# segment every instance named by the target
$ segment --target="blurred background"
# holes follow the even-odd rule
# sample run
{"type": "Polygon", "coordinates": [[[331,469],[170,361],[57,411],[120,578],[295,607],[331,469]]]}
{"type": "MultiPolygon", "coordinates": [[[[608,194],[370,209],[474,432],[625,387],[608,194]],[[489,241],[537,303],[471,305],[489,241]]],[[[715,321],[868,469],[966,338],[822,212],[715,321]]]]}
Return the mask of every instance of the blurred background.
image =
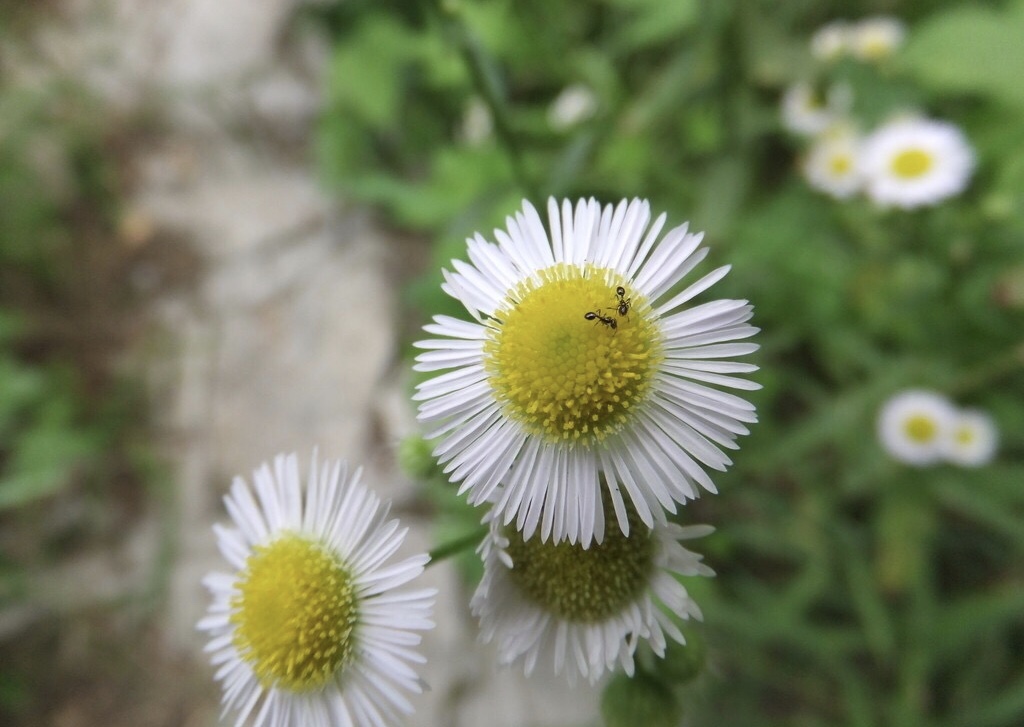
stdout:
{"type": "MultiPolygon", "coordinates": [[[[706,234],[712,264],[734,266],[714,295],[750,299],[760,328],[758,423],[717,482],[720,492],[685,508],[681,518],[718,528],[700,547],[719,577],[687,585],[705,612],[705,623],[686,631],[692,645],[646,675],[647,699],[661,700],[664,724],[995,727],[1024,725],[1024,48],[1024,2],[739,0],[261,0],[0,0],[0,723],[12,725],[215,725],[220,697],[194,625],[208,604],[200,577],[221,566],[209,525],[226,518],[220,500],[231,481],[281,451],[349,458],[412,528],[405,550],[419,552],[471,530],[481,513],[466,511],[432,465],[410,407],[412,342],[431,314],[461,312],[440,290],[441,270],[475,230],[487,235],[528,198],[595,196],[604,203],[637,196],[706,234]],[[866,135],[896,114],[914,113],[954,124],[973,148],[976,164],[965,191],[916,209],[882,208],[860,193],[838,200],[806,172],[814,139],[779,112],[784,94],[803,81],[846,126],[866,135]],[[895,459],[875,436],[879,407],[905,389],[931,389],[992,418],[1000,440],[990,462],[912,467],[895,459]],[[881,15],[897,18],[904,32],[875,53],[829,52],[811,40],[827,24],[881,15]]],[[[409,725],[598,726],[613,697],[497,670],[467,611],[476,568],[471,557],[430,569],[426,579],[439,588],[438,629],[425,639],[430,685],[409,725]]]]}

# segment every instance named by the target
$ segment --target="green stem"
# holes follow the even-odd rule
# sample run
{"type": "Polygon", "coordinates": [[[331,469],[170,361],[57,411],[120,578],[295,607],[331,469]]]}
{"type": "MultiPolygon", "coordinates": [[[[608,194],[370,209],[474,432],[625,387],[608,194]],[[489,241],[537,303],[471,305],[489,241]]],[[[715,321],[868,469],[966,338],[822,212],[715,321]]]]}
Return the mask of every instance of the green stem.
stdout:
{"type": "Polygon", "coordinates": [[[526,196],[535,201],[539,201],[539,191],[524,167],[522,148],[512,128],[510,121],[510,112],[495,61],[489,56],[460,16],[457,4],[443,0],[426,0],[440,23],[445,34],[453,39],[470,74],[474,87],[483,99],[493,118],[495,133],[507,157],[516,181],[526,196]]]}
{"type": "Polygon", "coordinates": [[[457,555],[471,547],[476,547],[487,534],[489,530],[489,526],[483,526],[462,537],[440,545],[428,552],[429,561],[427,565],[428,567],[453,556],[457,555]]]}
{"type": "Polygon", "coordinates": [[[961,395],[982,388],[993,381],[1016,371],[1024,370],[1024,342],[1016,345],[998,357],[992,358],[975,368],[967,372],[954,383],[949,393],[955,395],[961,395]]]}

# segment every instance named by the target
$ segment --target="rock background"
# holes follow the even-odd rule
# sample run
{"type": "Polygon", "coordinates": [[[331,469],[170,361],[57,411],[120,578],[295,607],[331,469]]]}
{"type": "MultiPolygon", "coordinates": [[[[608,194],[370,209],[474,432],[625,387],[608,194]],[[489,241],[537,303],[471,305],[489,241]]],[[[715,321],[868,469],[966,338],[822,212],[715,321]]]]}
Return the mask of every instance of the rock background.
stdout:
{"type": "MultiPolygon", "coordinates": [[[[330,48],[313,34],[296,34],[291,21],[300,2],[287,0],[64,0],[53,3],[28,44],[30,61],[21,65],[21,80],[68,75],[100,97],[113,115],[151,115],[156,132],[131,150],[137,177],[125,220],[141,230],[142,244],[160,244],[159,230],[186,239],[200,262],[194,284],[159,298],[151,312],[152,330],[124,364],[145,380],[156,424],[157,448],[172,465],[168,499],[112,549],[88,554],[61,573],[47,575],[53,603],[103,602],[134,590],[161,546],[161,523],[174,522],[168,574],[154,636],[139,644],[146,669],[100,690],[90,686],[89,708],[68,707],[56,715],[58,725],[216,725],[218,693],[194,626],[207,604],[200,577],[221,564],[209,526],[225,517],[220,499],[234,474],[245,474],[280,450],[343,457],[365,466],[365,481],[395,501],[396,511],[411,528],[407,552],[430,549],[429,518],[413,506],[414,486],[397,471],[394,461],[396,443],[414,426],[394,337],[403,317],[397,300],[402,282],[416,273],[422,244],[383,231],[365,210],[342,204],[318,183],[308,148],[319,108],[320,84],[330,48]]],[[[415,701],[417,711],[408,724],[462,727],[597,724],[597,693],[497,670],[491,651],[475,643],[476,627],[468,612],[468,592],[446,563],[428,571],[426,580],[439,589],[435,630],[424,640],[432,691],[415,701]]]]}

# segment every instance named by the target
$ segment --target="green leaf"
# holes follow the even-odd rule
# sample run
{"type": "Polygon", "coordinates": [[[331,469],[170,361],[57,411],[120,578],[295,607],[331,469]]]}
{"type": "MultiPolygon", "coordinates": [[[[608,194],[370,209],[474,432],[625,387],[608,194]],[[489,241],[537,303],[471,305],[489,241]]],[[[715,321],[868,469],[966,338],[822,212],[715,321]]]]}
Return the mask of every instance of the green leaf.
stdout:
{"type": "Polygon", "coordinates": [[[674,0],[674,2],[662,2],[662,0],[614,0],[610,3],[631,11],[629,20],[625,22],[616,40],[616,44],[623,50],[631,50],[650,47],[672,40],[691,27],[697,21],[699,6],[697,0],[674,0]]]}
{"type": "Polygon", "coordinates": [[[419,49],[416,36],[409,33],[399,23],[382,16],[370,15],[363,21],[362,26],[347,42],[339,46],[332,63],[329,85],[329,96],[332,103],[355,114],[365,121],[376,126],[385,126],[396,120],[401,90],[402,70],[419,49]]]}
{"type": "Polygon", "coordinates": [[[937,15],[915,28],[904,51],[897,60],[904,68],[933,89],[940,92],[981,93],[1017,106],[1024,106],[1024,41],[1024,3],[1019,1],[1002,13],[972,4],[957,5],[947,12],[937,15]]]}
{"type": "Polygon", "coordinates": [[[619,674],[606,686],[601,701],[601,712],[607,727],[625,727],[635,725],[643,725],[647,727],[674,727],[679,723],[682,713],[681,706],[669,688],[661,681],[641,673],[632,678],[619,674]]]}

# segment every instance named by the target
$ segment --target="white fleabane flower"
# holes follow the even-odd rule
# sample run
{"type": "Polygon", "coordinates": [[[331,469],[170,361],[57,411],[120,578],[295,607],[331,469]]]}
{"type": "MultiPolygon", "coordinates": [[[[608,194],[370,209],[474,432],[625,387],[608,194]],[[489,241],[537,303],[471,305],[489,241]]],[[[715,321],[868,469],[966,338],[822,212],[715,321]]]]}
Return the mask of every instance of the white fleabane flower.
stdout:
{"type": "Polygon", "coordinates": [[[879,16],[864,19],[854,24],[848,31],[848,49],[853,56],[862,61],[869,62],[875,62],[892,56],[902,44],[906,33],[904,24],[898,18],[887,16],[879,16]]]}
{"type": "Polygon", "coordinates": [[[606,535],[601,496],[611,500],[619,527],[627,527],[625,502],[633,505],[648,528],[665,520],[665,511],[698,496],[698,488],[716,491],[704,467],[723,471],[731,462],[721,448],[736,448],[735,440],[756,417],[753,404],[713,387],[754,390],[760,386],[736,375],[756,371],[756,365],[723,360],[754,352],[758,345],[740,341],[758,332],[749,323],[753,308],[744,300],[719,300],[691,307],[686,304],[726,275],[729,266],[718,268],[674,295],[677,286],[705,256],[701,235],[690,234],[685,224],[660,237],[666,217],[663,213],[649,229],[649,203],[638,200],[601,208],[595,200],[557,203],[549,200],[550,239],[536,210],[527,202],[492,244],[479,235],[468,241],[469,262],[453,261],[454,272],[445,271],[444,290],[465,304],[476,323],[439,315],[424,329],[438,338],[419,342],[418,371],[450,370],[418,385],[419,419],[431,428],[428,438],[441,438],[434,454],[474,505],[492,500],[503,525],[514,520],[527,538],[539,529],[541,537],[587,544],[606,535]]]}
{"type": "Polygon", "coordinates": [[[803,161],[802,170],[809,184],[814,188],[838,199],[848,199],[862,189],[862,181],[859,169],[861,140],[856,133],[848,129],[837,129],[819,136],[810,147],[803,161]]]}
{"type": "Polygon", "coordinates": [[[817,59],[829,62],[837,60],[849,50],[850,34],[850,27],[848,23],[840,19],[826,24],[820,28],[812,35],[810,43],[812,55],[817,59]]]}
{"type": "Polygon", "coordinates": [[[882,406],[877,423],[879,440],[885,450],[898,461],[914,466],[925,466],[937,463],[943,458],[943,450],[956,415],[956,409],[947,398],[935,392],[924,390],[910,389],[893,396],[882,406]]]}
{"type": "Polygon", "coordinates": [[[481,640],[497,644],[499,662],[505,666],[520,662],[528,677],[539,666],[539,672],[563,676],[573,685],[581,677],[591,683],[620,667],[631,676],[634,672],[634,654],[641,640],[646,641],[657,655],[664,656],[668,637],[679,643],[686,643],[674,619],[702,619],[702,613],[677,576],[712,576],[715,572],[702,562],[702,556],[685,548],[679,541],[708,535],[714,528],[704,525],[682,527],[673,523],[660,523],[650,530],[631,512],[628,536],[617,530],[608,533],[603,542],[585,549],[578,544],[545,542],[536,537],[525,541],[521,533],[492,519],[491,531],[481,547],[485,573],[471,601],[471,611],[480,620],[481,640]]]}
{"type": "Polygon", "coordinates": [[[991,417],[982,411],[967,409],[957,412],[943,441],[942,456],[951,463],[966,467],[979,467],[990,463],[995,455],[998,439],[998,431],[991,417]]]}
{"type": "Polygon", "coordinates": [[[784,92],[781,103],[781,117],[784,127],[794,133],[802,135],[817,135],[844,121],[852,103],[852,90],[848,84],[834,84],[823,96],[811,83],[799,82],[792,85],[784,92]]]}
{"type": "Polygon", "coordinates": [[[214,526],[220,550],[233,569],[231,573],[212,573],[203,580],[213,598],[207,614],[197,626],[211,636],[207,648],[223,688],[224,712],[235,711],[238,724],[280,727],[314,725],[385,726],[414,711],[405,695],[422,692],[422,683],[412,665],[425,662],[415,648],[422,638],[418,632],[429,629],[435,589],[398,590],[420,575],[429,557],[423,555],[392,561],[406,534],[377,496],[358,483],[359,472],[349,479],[344,463],[336,462],[318,467],[315,455],[304,492],[295,455],[281,456],[254,472],[254,487],[237,477],[224,501],[234,526],[214,526]]]}
{"type": "Polygon", "coordinates": [[[878,128],[865,140],[862,150],[862,167],[868,196],[877,204],[908,209],[937,203],[962,192],[968,184],[974,165],[974,155],[962,132],[954,125],[944,122],[915,117],[902,117],[889,122],[878,128]]]}

